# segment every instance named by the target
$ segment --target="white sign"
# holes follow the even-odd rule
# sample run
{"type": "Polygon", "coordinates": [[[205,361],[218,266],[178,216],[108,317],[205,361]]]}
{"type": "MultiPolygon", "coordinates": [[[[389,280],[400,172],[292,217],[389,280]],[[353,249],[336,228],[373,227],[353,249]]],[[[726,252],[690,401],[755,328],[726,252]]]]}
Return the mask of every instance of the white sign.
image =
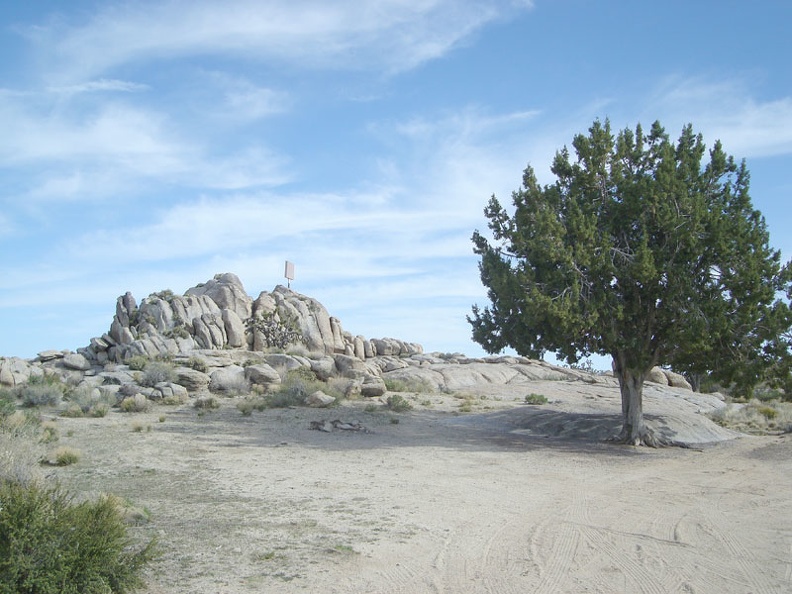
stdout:
{"type": "Polygon", "coordinates": [[[295,278],[295,274],[294,263],[287,260],[285,263],[285,276],[287,279],[287,286],[291,287],[289,282],[295,278]]]}

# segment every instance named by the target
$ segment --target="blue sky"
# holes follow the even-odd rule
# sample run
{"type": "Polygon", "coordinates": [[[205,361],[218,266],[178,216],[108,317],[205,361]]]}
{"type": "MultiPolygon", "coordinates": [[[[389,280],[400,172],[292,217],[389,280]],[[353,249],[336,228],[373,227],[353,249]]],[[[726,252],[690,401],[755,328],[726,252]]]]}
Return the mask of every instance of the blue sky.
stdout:
{"type": "Polygon", "coordinates": [[[690,121],[709,145],[721,138],[726,151],[749,164],[754,204],[766,215],[773,245],[792,258],[792,209],[789,205],[792,165],[792,3],[785,0],[748,2],[671,0],[661,2],[557,0],[202,1],[71,2],[4,2],[0,7],[0,250],[0,356],[32,357],[44,349],[76,349],[109,329],[118,296],[130,290],[138,300],[164,288],[179,293],[222,272],[235,272],[253,297],[282,283],[284,260],[296,263],[295,290],[319,299],[351,333],[421,342],[426,349],[480,355],[465,318],[473,303],[487,304],[469,237],[487,226],[482,211],[491,193],[507,202],[528,162],[547,184],[552,155],[597,118],[609,118],[616,129],[660,120],[673,137],[690,121]]]}

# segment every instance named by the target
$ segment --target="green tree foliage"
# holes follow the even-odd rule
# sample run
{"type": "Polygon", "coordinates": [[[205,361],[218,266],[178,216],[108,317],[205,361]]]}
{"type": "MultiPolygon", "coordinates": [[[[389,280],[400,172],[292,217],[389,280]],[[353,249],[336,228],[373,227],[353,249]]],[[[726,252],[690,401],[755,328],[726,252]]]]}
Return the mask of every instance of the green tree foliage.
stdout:
{"type": "Polygon", "coordinates": [[[480,270],[491,304],[484,309],[474,306],[471,322],[474,340],[492,354],[510,346],[521,354],[538,357],[549,351],[570,363],[593,353],[612,356],[621,388],[624,423],[620,439],[633,444],[658,445],[661,441],[642,421],[642,389],[645,376],[654,365],[667,365],[690,374],[706,374],[746,392],[772,370],[780,376],[788,372],[789,340],[782,337],[792,322],[787,301],[792,295],[789,264],[782,266],[779,252],[769,248],[766,223],[749,198],[749,171],[725,154],[719,141],[709,152],[688,124],[675,144],[657,122],[646,135],[640,126],[612,135],[609,123],[594,122],[588,134],[573,138],[574,157],[566,147],[556,154],[552,167],[555,183],[541,187],[530,167],[524,171],[522,188],[512,193],[513,209],[511,215],[493,195],[485,210],[492,238],[474,232],[475,252],[481,256],[480,270]]]}

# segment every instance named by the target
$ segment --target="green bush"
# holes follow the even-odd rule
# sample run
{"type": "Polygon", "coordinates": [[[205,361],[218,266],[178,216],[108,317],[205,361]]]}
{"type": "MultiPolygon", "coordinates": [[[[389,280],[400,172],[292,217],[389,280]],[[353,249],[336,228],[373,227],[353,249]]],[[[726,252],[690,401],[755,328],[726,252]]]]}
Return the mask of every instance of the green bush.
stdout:
{"type": "Polygon", "coordinates": [[[130,370],[137,371],[142,371],[146,368],[149,363],[150,359],[147,357],[141,355],[137,355],[132,357],[126,362],[130,370]]]}
{"type": "Polygon", "coordinates": [[[217,409],[221,406],[219,401],[216,397],[212,396],[208,396],[202,397],[196,399],[193,404],[194,408],[201,410],[212,410],[217,409]]]}
{"type": "Polygon", "coordinates": [[[525,396],[523,401],[527,404],[534,405],[542,405],[547,403],[548,401],[546,397],[542,395],[534,393],[525,396]]]}
{"type": "Polygon", "coordinates": [[[202,373],[208,373],[208,366],[205,360],[200,357],[192,356],[185,364],[185,366],[202,373]]]}
{"type": "Polygon", "coordinates": [[[172,364],[160,361],[153,361],[147,365],[139,382],[141,386],[148,387],[153,387],[162,382],[175,382],[177,378],[176,372],[172,364]]]}
{"type": "Polygon", "coordinates": [[[40,375],[42,376],[31,376],[26,384],[14,388],[13,392],[16,397],[22,400],[23,405],[27,407],[50,406],[54,406],[60,403],[65,391],[65,386],[59,379],[53,376],[40,375]]]}
{"type": "Polygon", "coordinates": [[[403,397],[397,394],[396,395],[392,395],[387,398],[387,405],[390,410],[394,412],[406,412],[413,409],[412,404],[403,397]]]}
{"type": "Polygon", "coordinates": [[[261,313],[254,317],[249,318],[246,323],[248,333],[258,333],[264,343],[264,346],[284,351],[291,345],[296,345],[305,341],[299,326],[298,320],[284,312],[261,313]]]}
{"type": "Polygon", "coordinates": [[[23,484],[5,480],[0,487],[0,594],[99,594],[131,592],[143,586],[141,572],[156,554],[154,540],[141,547],[134,547],[128,536],[122,513],[113,498],[103,497],[94,502],[76,502],[60,488],[45,488],[36,483],[23,484]]]}
{"type": "Polygon", "coordinates": [[[142,394],[137,393],[133,396],[125,398],[120,404],[120,410],[123,412],[144,412],[148,411],[151,405],[150,401],[142,394]]]}
{"type": "Polygon", "coordinates": [[[68,466],[77,463],[80,459],[81,455],[80,451],[67,446],[63,446],[55,450],[52,455],[51,463],[57,466],[68,466]]]}
{"type": "Polygon", "coordinates": [[[80,386],[67,394],[66,398],[70,404],[65,411],[61,412],[61,416],[76,418],[87,416],[96,417],[104,417],[109,410],[110,404],[115,402],[115,397],[107,395],[103,396],[97,393],[93,388],[86,386],[80,386]]]}
{"type": "Polygon", "coordinates": [[[313,371],[306,367],[298,367],[287,372],[280,385],[277,391],[269,395],[265,396],[269,408],[282,408],[292,406],[300,406],[304,404],[305,398],[314,392],[325,388],[325,384],[318,379],[313,371]]]}
{"type": "Polygon", "coordinates": [[[13,395],[7,389],[0,389],[0,421],[11,415],[16,411],[16,406],[13,395]]]}

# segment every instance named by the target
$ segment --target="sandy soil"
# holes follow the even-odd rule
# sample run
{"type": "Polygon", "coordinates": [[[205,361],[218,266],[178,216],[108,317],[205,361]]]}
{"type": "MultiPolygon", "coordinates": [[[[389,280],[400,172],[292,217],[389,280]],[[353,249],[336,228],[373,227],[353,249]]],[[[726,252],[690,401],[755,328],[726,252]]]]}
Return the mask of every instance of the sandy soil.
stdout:
{"type": "Polygon", "coordinates": [[[163,555],[150,571],[148,593],[336,592],[341,593],[534,593],[595,592],[776,593],[792,591],[792,437],[733,437],[699,416],[708,402],[682,401],[681,394],[647,390],[647,414],[657,424],[693,443],[718,439],[718,443],[657,450],[610,445],[601,439],[619,427],[617,395],[613,389],[572,383],[537,383],[531,391],[548,395],[551,403],[538,407],[521,404],[525,390],[491,386],[462,395],[412,394],[415,410],[400,415],[356,401],[331,409],[282,409],[240,415],[231,399],[201,417],[193,407],[159,407],[146,414],[111,413],[103,419],[59,419],[61,444],[79,448],[84,456],[77,465],[52,470],[68,487],[83,492],[113,491],[150,513],[150,520],[134,529],[136,536],[158,535],[163,555]],[[311,421],[336,419],[363,424],[369,432],[337,430],[329,433],[308,429],[311,421]],[[459,405],[467,403],[472,412],[459,414],[459,405]],[[693,426],[704,427],[691,438],[693,426]]]}

